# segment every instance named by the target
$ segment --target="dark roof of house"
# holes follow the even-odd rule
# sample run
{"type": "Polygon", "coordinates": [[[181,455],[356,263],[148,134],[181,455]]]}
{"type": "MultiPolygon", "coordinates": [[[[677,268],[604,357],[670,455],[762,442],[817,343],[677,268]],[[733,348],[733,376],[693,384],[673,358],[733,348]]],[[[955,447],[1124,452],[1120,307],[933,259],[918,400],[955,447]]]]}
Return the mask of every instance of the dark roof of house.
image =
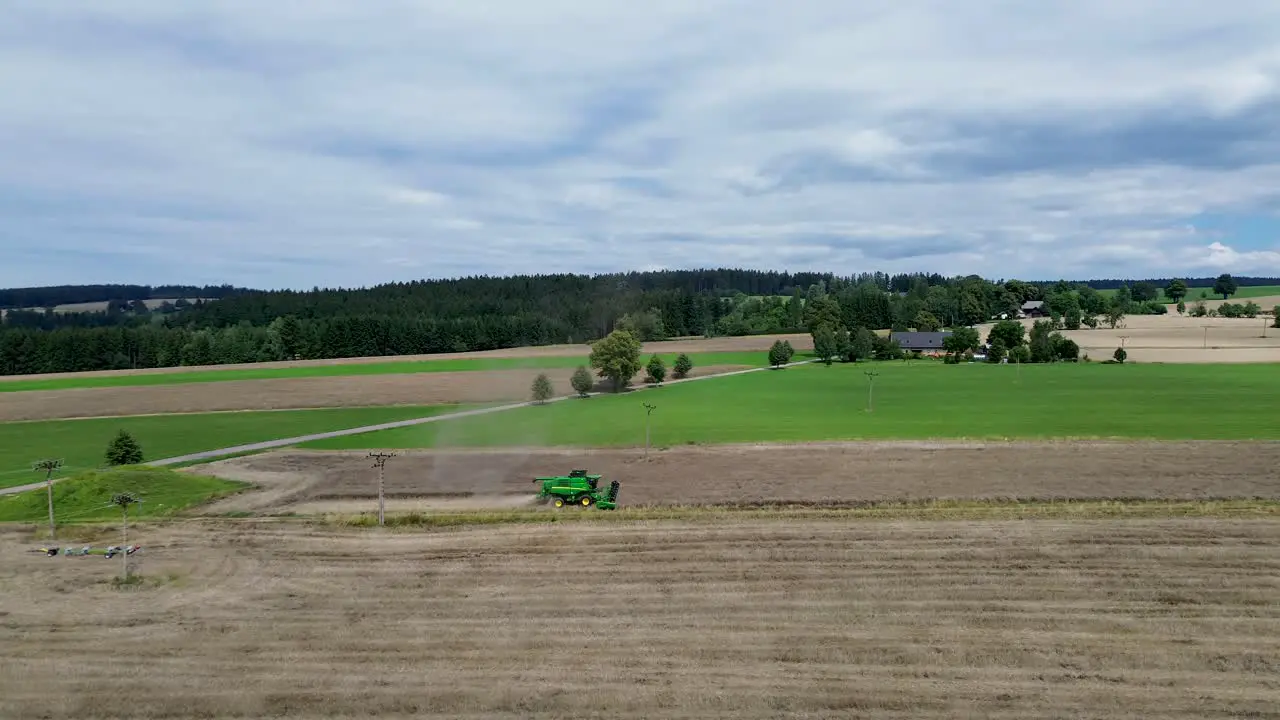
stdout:
{"type": "Polygon", "coordinates": [[[899,346],[905,349],[942,349],[944,339],[952,335],[952,331],[940,331],[938,332],[894,332],[890,333],[890,339],[898,342],[899,346]]]}
{"type": "Polygon", "coordinates": [[[1042,309],[1044,305],[1044,300],[1038,300],[1036,301],[1029,301],[1025,302],[1021,305],[1021,309],[1025,310],[1036,309],[1042,309]]]}

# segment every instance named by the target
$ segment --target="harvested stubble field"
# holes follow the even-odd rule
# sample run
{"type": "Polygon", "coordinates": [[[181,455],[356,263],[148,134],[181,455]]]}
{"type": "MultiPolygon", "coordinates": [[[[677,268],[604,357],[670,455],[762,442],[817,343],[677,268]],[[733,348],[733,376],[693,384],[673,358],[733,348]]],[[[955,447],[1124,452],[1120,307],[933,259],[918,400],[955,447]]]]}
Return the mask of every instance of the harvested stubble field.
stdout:
{"type": "MultiPolygon", "coordinates": [[[[477,403],[529,400],[532,381],[541,372],[547,373],[558,395],[570,394],[573,368],[564,369],[445,372],[398,375],[369,375],[292,378],[128,387],[110,387],[0,393],[0,422],[27,420],[246,410],[257,410],[477,403]]],[[[689,375],[695,377],[740,369],[748,366],[721,365],[695,368],[689,375]]],[[[635,382],[643,381],[643,370],[635,375],[635,382]]]]}
{"type": "Polygon", "coordinates": [[[299,523],[210,521],[144,528],[137,535],[145,550],[133,560],[144,581],[125,590],[110,587],[119,562],[23,554],[25,535],[0,535],[0,640],[1,716],[17,718],[364,717],[374,715],[482,718],[620,717],[624,718],[969,717],[1213,718],[1274,716],[1280,693],[1280,522],[1270,519],[1206,519],[974,522],[794,520],[781,519],[706,524],[683,522],[554,524],[385,533],[308,527],[299,523]]]}
{"type": "MultiPolygon", "coordinates": [[[[686,446],[652,452],[648,461],[638,449],[538,449],[403,451],[385,466],[386,491],[392,511],[518,506],[527,503],[535,491],[531,478],[581,468],[621,481],[620,506],[671,505],[832,504],[925,499],[1280,498],[1280,442],[911,442],[903,441],[725,446],[686,446]]],[[[365,452],[338,452],[287,450],[193,466],[186,471],[250,482],[263,488],[209,505],[207,513],[238,511],[320,513],[366,512],[375,507],[376,483],[365,452]]]]}
{"type": "MultiPolygon", "coordinates": [[[[1110,359],[1115,350],[1123,344],[1130,361],[1148,363],[1280,363],[1280,329],[1265,327],[1273,321],[1272,317],[1244,318],[1198,318],[1171,313],[1167,315],[1127,315],[1115,330],[1101,324],[1098,328],[1061,332],[1079,345],[1081,352],[1097,360],[1110,359]]],[[[985,341],[993,323],[977,326],[981,337],[985,341]]],[[[1036,320],[1026,319],[1021,322],[1029,329],[1036,320]]],[[[1279,297],[1262,299],[1280,301],[1279,297]]]]}

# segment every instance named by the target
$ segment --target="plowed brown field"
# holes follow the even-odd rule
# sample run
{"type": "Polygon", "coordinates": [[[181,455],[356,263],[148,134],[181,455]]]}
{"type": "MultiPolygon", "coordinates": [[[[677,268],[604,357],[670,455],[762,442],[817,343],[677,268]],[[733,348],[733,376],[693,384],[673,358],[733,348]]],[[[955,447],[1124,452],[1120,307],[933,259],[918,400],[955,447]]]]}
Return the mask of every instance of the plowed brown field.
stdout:
{"type": "MultiPolygon", "coordinates": [[[[572,369],[510,370],[426,373],[403,375],[369,375],[248,380],[207,383],[16,392],[0,394],[0,423],[5,421],[168,413],[398,405],[430,405],[448,403],[473,403],[529,400],[532,381],[541,372],[546,372],[558,394],[570,394],[572,369]]],[[[693,368],[691,378],[745,368],[741,366],[726,365],[693,368]]],[[[636,374],[636,383],[644,379],[643,371],[636,374]]]]}
{"type": "Polygon", "coordinates": [[[139,532],[144,551],[132,559],[145,582],[121,591],[107,583],[119,561],[30,555],[16,534],[0,537],[0,717],[49,719],[238,717],[673,718],[873,717],[878,718],[1180,718],[1275,717],[1280,690],[1280,521],[1203,519],[971,522],[756,520],[707,525],[680,522],[543,524],[432,532],[333,531],[273,522],[188,523],[139,532]]]}
{"type": "MultiPolygon", "coordinates": [[[[395,510],[475,505],[509,506],[534,494],[533,477],[584,468],[621,481],[620,506],[659,504],[843,503],[891,500],[1000,498],[1280,498],[1280,442],[1019,442],[997,443],[852,442],[785,445],[678,447],[652,454],[647,462],[637,450],[524,449],[495,451],[403,451],[386,465],[386,491],[395,510]]],[[[377,489],[365,452],[288,451],[230,459],[193,468],[189,471],[258,483],[265,489],[216,503],[208,511],[253,510],[292,511],[369,511],[377,489]]]]}

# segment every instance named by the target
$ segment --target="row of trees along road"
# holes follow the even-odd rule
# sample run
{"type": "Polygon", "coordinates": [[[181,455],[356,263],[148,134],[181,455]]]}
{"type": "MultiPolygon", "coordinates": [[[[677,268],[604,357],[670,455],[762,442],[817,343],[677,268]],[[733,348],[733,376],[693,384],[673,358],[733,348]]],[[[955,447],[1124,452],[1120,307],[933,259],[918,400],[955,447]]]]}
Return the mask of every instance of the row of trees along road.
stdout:
{"type": "MultiPolygon", "coordinates": [[[[614,391],[619,392],[626,388],[632,378],[641,368],[641,342],[628,330],[615,330],[603,339],[593,343],[589,361],[600,377],[609,381],[614,391]]],[[[570,379],[571,386],[580,397],[586,397],[594,388],[595,380],[586,366],[578,366],[570,379]]],[[[652,354],[644,366],[646,383],[659,384],[666,380],[667,370],[665,362],[658,354],[652,354]]],[[[554,388],[548,376],[544,372],[535,377],[531,389],[531,394],[535,402],[544,402],[554,395],[554,388]]],[[[672,369],[674,379],[687,378],[694,365],[688,354],[682,353],[677,356],[672,369]]]]}
{"type": "MultiPolygon", "coordinates": [[[[643,342],[688,335],[712,336],[805,332],[814,327],[813,314],[832,319],[834,339],[848,357],[891,357],[895,351],[861,332],[970,326],[1016,310],[1027,300],[1043,300],[1067,328],[1115,310],[1123,314],[1165,312],[1152,282],[1121,283],[1112,300],[1085,283],[994,282],[976,276],[946,277],[922,273],[891,275],[880,273],[840,276],[828,273],[783,273],[724,269],[582,276],[560,275],[470,278],[390,284],[366,289],[313,289],[309,291],[244,291],[232,288],[191,288],[222,299],[162,311],[149,309],[140,302],[120,302],[108,313],[7,312],[0,326],[0,375],[372,356],[415,355],[595,341],[620,328],[643,342]],[[839,329],[850,332],[847,345],[839,329]]],[[[27,301],[46,299],[35,288],[12,298],[27,301]]],[[[64,291],[57,297],[81,299],[92,295],[64,291]]],[[[1224,275],[1221,286],[1234,292],[1235,281],[1224,275]]],[[[1179,286],[1170,280],[1165,294],[1179,286]]],[[[1111,281],[1089,281],[1101,287],[1111,281]]]]}

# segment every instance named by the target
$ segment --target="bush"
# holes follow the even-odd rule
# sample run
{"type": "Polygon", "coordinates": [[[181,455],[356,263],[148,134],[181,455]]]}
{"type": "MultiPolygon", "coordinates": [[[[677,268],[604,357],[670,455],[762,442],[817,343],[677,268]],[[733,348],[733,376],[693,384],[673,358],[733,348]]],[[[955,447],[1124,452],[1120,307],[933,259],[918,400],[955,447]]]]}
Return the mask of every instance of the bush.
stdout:
{"type": "Polygon", "coordinates": [[[1116,362],[1120,363],[1124,363],[1127,358],[1127,352],[1123,347],[1117,348],[1113,354],[1113,358],[1116,362]]]}
{"type": "Polygon", "coordinates": [[[905,357],[905,353],[898,342],[890,338],[875,334],[873,340],[873,357],[878,360],[898,360],[905,357]]]}
{"type": "Polygon", "coordinates": [[[1057,360],[1073,362],[1078,360],[1080,351],[1077,343],[1070,339],[1058,333],[1054,333],[1051,339],[1052,349],[1054,357],[1057,360]]]}
{"type": "Polygon", "coordinates": [[[676,379],[682,379],[688,376],[693,367],[693,363],[687,354],[681,353],[676,359],[673,368],[673,374],[676,379]]]}
{"type": "Polygon", "coordinates": [[[592,376],[589,370],[584,366],[579,366],[575,371],[571,377],[571,387],[578,393],[580,397],[587,397],[594,384],[592,376]]]}
{"type": "Polygon", "coordinates": [[[789,363],[794,354],[794,349],[787,340],[776,340],[769,350],[768,357],[770,365],[776,368],[789,363]]]}
{"type": "Polygon", "coordinates": [[[1009,350],[1009,356],[1010,362],[1023,363],[1027,363],[1031,362],[1031,355],[1029,346],[1025,344],[1020,344],[1009,350]]]}
{"type": "Polygon", "coordinates": [[[1272,326],[1276,328],[1280,328],[1280,305],[1278,305],[1273,308],[1273,312],[1274,318],[1272,326]]]}
{"type": "Polygon", "coordinates": [[[534,380],[532,384],[531,391],[534,402],[539,403],[543,403],[552,397],[554,392],[552,384],[548,376],[544,373],[540,373],[534,380]]]}
{"type": "Polygon", "coordinates": [[[144,458],[142,450],[138,442],[126,431],[122,429],[109,444],[106,453],[106,460],[108,465],[115,466],[140,464],[144,458]]]}
{"type": "Polygon", "coordinates": [[[653,354],[646,365],[646,382],[652,384],[660,384],[665,379],[666,373],[665,363],[657,354],[653,354]]]}

